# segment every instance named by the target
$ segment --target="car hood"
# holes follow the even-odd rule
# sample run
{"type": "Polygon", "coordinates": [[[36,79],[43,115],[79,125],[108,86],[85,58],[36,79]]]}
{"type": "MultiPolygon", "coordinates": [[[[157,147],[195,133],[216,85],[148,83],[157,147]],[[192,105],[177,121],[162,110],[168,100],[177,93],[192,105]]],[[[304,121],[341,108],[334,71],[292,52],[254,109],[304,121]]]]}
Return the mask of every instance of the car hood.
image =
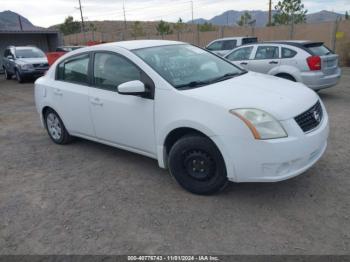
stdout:
{"type": "Polygon", "coordinates": [[[285,120],[293,118],[312,107],[316,103],[319,98],[315,92],[302,84],[272,76],[249,72],[244,75],[203,87],[182,91],[187,95],[200,100],[216,104],[223,107],[228,110],[232,109],[247,108],[253,108],[262,110],[270,114],[279,120],[285,120]]]}
{"type": "Polygon", "coordinates": [[[18,58],[16,61],[20,63],[27,64],[35,64],[48,63],[48,61],[46,57],[42,57],[44,58],[18,58]]]}

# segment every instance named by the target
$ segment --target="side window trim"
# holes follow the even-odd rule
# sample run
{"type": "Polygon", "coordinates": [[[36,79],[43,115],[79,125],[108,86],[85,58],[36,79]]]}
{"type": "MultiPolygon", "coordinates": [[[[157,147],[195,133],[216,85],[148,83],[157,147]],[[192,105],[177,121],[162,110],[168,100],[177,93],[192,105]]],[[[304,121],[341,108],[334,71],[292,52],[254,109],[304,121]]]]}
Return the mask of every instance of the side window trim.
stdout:
{"type": "Polygon", "coordinates": [[[59,81],[63,82],[68,83],[85,86],[91,86],[91,68],[92,56],[91,52],[83,52],[69,57],[65,59],[58,64],[55,69],[55,81],[59,81]],[[59,70],[59,66],[68,62],[76,60],[78,57],[86,55],[90,58],[89,59],[88,69],[87,76],[88,80],[87,83],[74,82],[72,81],[67,81],[63,79],[58,79],[59,70]]]}
{"type": "Polygon", "coordinates": [[[124,59],[133,65],[140,71],[141,79],[143,78],[147,78],[148,82],[150,82],[149,84],[145,83],[147,81],[142,81],[146,86],[146,88],[149,88],[151,92],[151,96],[149,97],[144,97],[150,99],[154,99],[155,90],[155,86],[154,82],[151,77],[150,77],[135,63],[128,58],[123,55],[116,52],[100,50],[101,51],[95,51],[91,52],[90,61],[89,73],[90,77],[90,87],[111,92],[116,93],[115,91],[109,90],[95,85],[95,77],[94,73],[95,57],[96,54],[109,54],[118,56],[124,59]]]}
{"type": "Polygon", "coordinates": [[[281,55],[280,47],[275,45],[259,45],[261,46],[257,46],[256,51],[254,55],[254,60],[267,60],[280,59],[281,55]],[[257,53],[258,55],[259,48],[261,48],[262,47],[268,47],[277,48],[278,52],[278,57],[276,58],[257,58],[257,53]]]}

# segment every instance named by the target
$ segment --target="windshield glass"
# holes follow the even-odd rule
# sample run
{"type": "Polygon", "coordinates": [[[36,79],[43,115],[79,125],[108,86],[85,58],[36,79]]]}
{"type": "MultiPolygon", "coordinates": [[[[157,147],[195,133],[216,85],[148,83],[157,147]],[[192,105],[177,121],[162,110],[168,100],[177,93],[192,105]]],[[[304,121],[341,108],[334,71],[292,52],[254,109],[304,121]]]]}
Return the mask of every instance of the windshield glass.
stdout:
{"type": "Polygon", "coordinates": [[[16,49],[15,54],[17,59],[18,58],[41,58],[45,57],[45,55],[41,50],[34,48],[28,48],[24,49],[16,49]]]}
{"type": "Polygon", "coordinates": [[[241,74],[245,72],[226,61],[204,50],[194,46],[185,44],[183,45],[173,45],[156,47],[134,50],[134,53],[140,57],[167,81],[176,88],[190,88],[202,86],[225,80],[241,74]]]}

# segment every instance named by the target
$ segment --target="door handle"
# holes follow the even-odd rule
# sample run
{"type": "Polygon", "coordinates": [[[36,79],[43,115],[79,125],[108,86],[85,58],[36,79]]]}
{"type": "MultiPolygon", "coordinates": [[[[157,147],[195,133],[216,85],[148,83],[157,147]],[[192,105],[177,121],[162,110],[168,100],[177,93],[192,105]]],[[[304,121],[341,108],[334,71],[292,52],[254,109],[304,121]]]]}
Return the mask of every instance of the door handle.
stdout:
{"type": "Polygon", "coordinates": [[[276,61],[270,61],[269,64],[278,64],[278,62],[276,61]]]}
{"type": "Polygon", "coordinates": [[[91,97],[90,102],[94,105],[102,106],[103,104],[100,99],[96,97],[97,98],[92,98],[91,97]]]}
{"type": "Polygon", "coordinates": [[[248,65],[248,63],[246,62],[241,62],[240,65],[248,65]]]}
{"type": "Polygon", "coordinates": [[[63,95],[62,91],[60,89],[56,88],[55,90],[54,88],[54,94],[61,96],[63,95]]]}

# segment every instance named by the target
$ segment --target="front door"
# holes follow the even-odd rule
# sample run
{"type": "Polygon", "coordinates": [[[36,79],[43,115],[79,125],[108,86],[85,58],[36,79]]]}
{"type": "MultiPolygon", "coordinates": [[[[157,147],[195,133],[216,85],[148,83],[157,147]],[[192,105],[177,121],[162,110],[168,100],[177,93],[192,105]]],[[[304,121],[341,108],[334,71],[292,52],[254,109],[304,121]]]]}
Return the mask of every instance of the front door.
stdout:
{"type": "Polygon", "coordinates": [[[147,88],[154,88],[153,82],[134,64],[124,57],[116,53],[106,52],[98,52],[94,55],[93,78],[93,88],[90,89],[89,98],[91,113],[97,138],[104,141],[114,144],[118,146],[136,150],[151,155],[156,155],[154,124],[154,102],[153,97],[143,97],[132,95],[122,95],[117,92],[118,85],[130,81],[139,80],[145,83],[147,88]]]}

